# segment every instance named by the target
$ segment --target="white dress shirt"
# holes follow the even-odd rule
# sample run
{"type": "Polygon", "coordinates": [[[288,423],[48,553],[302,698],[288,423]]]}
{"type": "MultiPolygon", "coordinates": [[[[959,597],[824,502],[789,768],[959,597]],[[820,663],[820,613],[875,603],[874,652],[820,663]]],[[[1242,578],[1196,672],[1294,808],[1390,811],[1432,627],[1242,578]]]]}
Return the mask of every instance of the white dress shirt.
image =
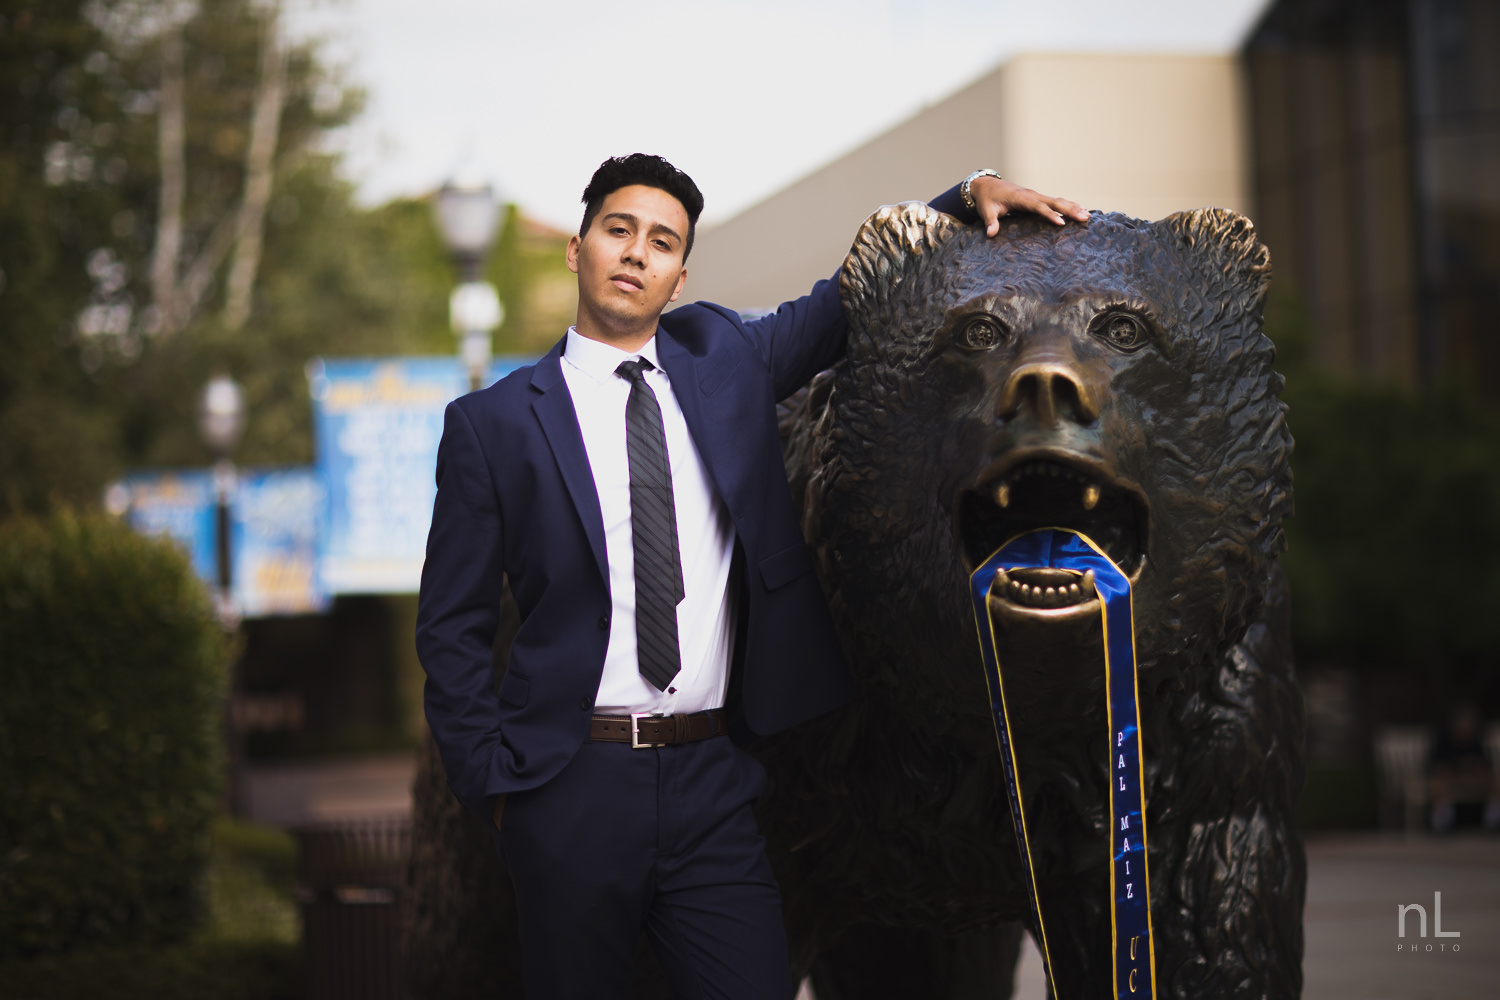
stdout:
{"type": "Polygon", "coordinates": [[[660,369],[654,337],[636,355],[585,337],[569,328],[561,367],[577,416],[600,505],[603,522],[612,608],[607,652],[594,710],[598,714],[695,712],[724,706],[735,627],[729,584],[735,535],[732,521],[706,473],[666,373],[660,369]],[[685,597],[677,607],[681,671],[663,692],[640,676],[637,656],[633,546],[625,415],[631,384],[614,373],[621,362],[642,357],[656,367],[644,375],[659,404],[671,470],[685,597]]]}

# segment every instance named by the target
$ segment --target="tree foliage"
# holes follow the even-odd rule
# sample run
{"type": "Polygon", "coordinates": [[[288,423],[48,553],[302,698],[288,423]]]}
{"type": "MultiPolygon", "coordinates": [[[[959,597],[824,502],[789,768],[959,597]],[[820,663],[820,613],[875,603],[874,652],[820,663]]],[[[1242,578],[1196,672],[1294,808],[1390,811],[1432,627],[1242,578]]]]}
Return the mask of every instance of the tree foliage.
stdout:
{"type": "Polygon", "coordinates": [[[1274,296],[1266,326],[1278,346],[1295,438],[1296,515],[1288,524],[1289,550],[1284,559],[1294,595],[1294,633],[1301,657],[1345,662],[1364,667],[1438,670],[1434,683],[1474,683],[1500,660],[1500,577],[1500,412],[1457,384],[1432,384],[1415,393],[1330,372],[1311,362],[1307,316],[1294,299],[1274,296]]]}
{"type": "MultiPolygon", "coordinates": [[[[197,391],[213,373],[229,372],[246,387],[248,423],[238,459],[251,465],[307,462],[312,451],[305,364],[313,356],[453,353],[445,309],[453,277],[424,201],[410,199],[364,208],[340,172],[337,131],[358,113],[361,95],[324,61],[316,42],[281,42],[285,78],[258,267],[243,323],[225,315],[234,248],[204,258],[218,236],[236,229],[247,193],[246,170],[272,3],[247,0],[0,0],[0,513],[45,509],[56,501],[95,504],[104,484],[127,466],[204,464],[210,457],[196,432],[197,391]],[[172,275],[181,287],[207,258],[205,289],[179,327],[166,320],[154,277],[164,225],[162,101],[165,44],[180,36],[184,131],[181,232],[172,275]]],[[[508,311],[496,350],[531,353],[551,343],[572,318],[571,282],[562,261],[563,236],[527,221],[512,209],[510,225],[490,264],[508,311]]]]}
{"type": "Polygon", "coordinates": [[[103,72],[101,32],[81,16],[82,0],[0,0],[0,486],[13,504],[32,498],[25,480],[46,469],[46,490],[74,496],[91,487],[90,468],[109,467],[110,431],[107,417],[92,401],[92,381],[79,362],[73,318],[92,290],[86,264],[90,252],[113,241],[109,222],[122,203],[119,169],[109,151],[119,135],[101,127],[123,114],[103,72]]]}

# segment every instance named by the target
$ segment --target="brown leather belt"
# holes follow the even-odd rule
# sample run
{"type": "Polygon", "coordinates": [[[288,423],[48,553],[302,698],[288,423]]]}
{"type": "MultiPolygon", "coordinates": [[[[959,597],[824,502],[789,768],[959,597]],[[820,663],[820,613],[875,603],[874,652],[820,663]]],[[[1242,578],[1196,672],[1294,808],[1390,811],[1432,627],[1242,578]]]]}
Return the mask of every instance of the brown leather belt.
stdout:
{"type": "Polygon", "coordinates": [[[592,716],[590,728],[590,740],[628,743],[635,748],[646,748],[682,744],[710,738],[727,732],[727,713],[723,708],[690,714],[660,715],[634,714],[626,716],[592,716]]]}

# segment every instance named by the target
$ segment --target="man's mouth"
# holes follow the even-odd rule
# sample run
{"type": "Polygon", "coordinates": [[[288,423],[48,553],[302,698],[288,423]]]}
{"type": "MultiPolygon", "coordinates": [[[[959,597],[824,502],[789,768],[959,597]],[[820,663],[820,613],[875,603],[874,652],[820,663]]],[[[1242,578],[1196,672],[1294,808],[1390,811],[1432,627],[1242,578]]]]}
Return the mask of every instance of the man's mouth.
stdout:
{"type": "MultiPolygon", "coordinates": [[[[1002,469],[975,488],[961,493],[957,505],[958,528],[965,560],[971,571],[1013,538],[1043,528],[1065,528],[1082,534],[1100,548],[1128,577],[1135,578],[1144,564],[1149,520],[1146,502],[1138,489],[1120,481],[1091,462],[1061,453],[1029,456],[1002,469]]],[[[1058,568],[1018,568],[997,577],[990,594],[1025,609],[1067,608],[1090,602],[1096,597],[1093,574],[1058,568]]]]}
{"type": "Polygon", "coordinates": [[[643,288],[643,282],[638,278],[632,275],[626,274],[618,274],[611,277],[612,283],[624,290],[638,290],[643,288]]]}

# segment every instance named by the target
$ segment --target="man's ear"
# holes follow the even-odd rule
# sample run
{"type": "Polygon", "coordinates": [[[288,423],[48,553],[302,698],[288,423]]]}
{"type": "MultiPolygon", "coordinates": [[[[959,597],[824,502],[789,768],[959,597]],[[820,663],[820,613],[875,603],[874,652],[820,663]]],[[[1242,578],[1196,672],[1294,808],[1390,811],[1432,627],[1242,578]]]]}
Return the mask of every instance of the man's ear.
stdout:
{"type": "Polygon", "coordinates": [[[571,236],[566,249],[566,260],[569,270],[574,273],[578,273],[578,255],[581,244],[581,236],[575,234],[571,236]]]}
{"type": "Polygon", "coordinates": [[[675,302],[680,296],[684,288],[687,275],[687,270],[684,266],[680,272],[675,289],[669,299],[669,302],[675,302]]]}

